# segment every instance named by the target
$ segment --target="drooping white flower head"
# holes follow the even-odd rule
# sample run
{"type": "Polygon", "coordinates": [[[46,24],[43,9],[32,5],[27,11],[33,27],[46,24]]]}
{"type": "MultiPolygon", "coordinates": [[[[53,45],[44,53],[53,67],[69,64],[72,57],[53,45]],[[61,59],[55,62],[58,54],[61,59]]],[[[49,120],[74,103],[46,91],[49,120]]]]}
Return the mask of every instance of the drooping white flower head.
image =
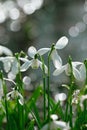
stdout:
{"type": "Polygon", "coordinates": [[[54,46],[54,48],[51,54],[51,57],[53,61],[53,63],[56,69],[57,67],[59,69],[62,65],[62,60],[57,51],[57,49],[63,49],[68,43],[68,38],[65,36],[62,37],[58,40],[54,46]]]}
{"type": "Polygon", "coordinates": [[[3,67],[5,72],[8,73],[8,77],[12,79],[14,79],[15,78],[17,73],[18,73],[18,62],[16,58],[12,56],[8,56],[4,57],[0,57],[0,61],[3,63],[3,67]]]}
{"type": "Polygon", "coordinates": [[[14,89],[6,95],[7,99],[8,100],[12,99],[10,98],[14,99],[18,98],[19,103],[22,105],[24,104],[24,100],[22,95],[20,94],[22,93],[17,92],[19,91],[14,89]]]}
{"type": "MultiPolygon", "coordinates": [[[[21,58],[19,59],[25,63],[22,65],[20,70],[23,72],[27,70],[30,66],[34,69],[38,69],[40,67],[42,70],[42,62],[38,59],[37,55],[39,54],[41,57],[43,55],[51,49],[47,48],[42,48],[37,51],[35,47],[31,46],[31,48],[30,46],[28,50],[28,54],[32,59],[33,60],[29,60],[25,58],[21,58]]],[[[45,73],[49,72],[48,71],[48,69],[46,65],[44,65],[45,69],[45,73]]]]}
{"type": "Polygon", "coordinates": [[[54,121],[58,119],[58,116],[55,114],[53,114],[49,117],[54,121]]]}
{"type": "MultiPolygon", "coordinates": [[[[42,62],[38,59],[38,55],[41,56],[48,52],[49,50],[50,52],[52,48],[42,48],[38,50],[35,50],[37,49],[33,46],[32,46],[28,48],[28,54],[32,59],[33,60],[29,60],[25,58],[20,58],[20,61],[21,59],[24,63],[21,67],[21,71],[25,71],[31,66],[33,68],[37,69],[39,66],[42,70],[42,62]]],[[[62,65],[62,60],[60,56],[58,55],[57,50],[58,49],[63,49],[68,43],[68,38],[64,36],[60,38],[54,46],[51,54],[51,58],[53,61],[54,65],[56,68],[60,68],[62,65]]],[[[48,71],[47,67],[45,66],[47,65],[44,65],[45,69],[45,73],[49,72],[48,71]]]]}
{"type": "MultiPolygon", "coordinates": [[[[75,78],[76,79],[81,81],[82,80],[85,78],[86,74],[84,66],[82,62],[72,62],[73,74],[75,78]],[[80,68],[77,67],[80,66],[80,68]]],[[[61,67],[56,69],[53,73],[54,77],[55,76],[59,75],[65,71],[66,75],[69,76],[71,72],[70,66],[68,62],[66,65],[61,66],[61,67]]]]}
{"type": "Polygon", "coordinates": [[[56,93],[54,97],[56,102],[60,101],[61,102],[65,101],[67,99],[67,95],[64,93],[58,93],[57,95],[56,93]]]}
{"type": "Polygon", "coordinates": [[[87,101],[87,93],[86,95],[82,95],[80,98],[80,106],[83,111],[84,108],[84,104],[83,104],[86,99],[87,101]]]}
{"type": "Polygon", "coordinates": [[[57,130],[59,128],[62,130],[70,130],[70,128],[69,123],[67,123],[63,121],[51,121],[53,122],[49,122],[51,123],[49,124],[44,125],[42,129],[40,130],[49,130],[47,129],[53,130],[57,130]]]}
{"type": "Polygon", "coordinates": [[[36,54],[39,54],[41,56],[48,52],[50,49],[51,48],[42,48],[37,51],[35,47],[33,46],[32,46],[28,48],[28,55],[32,58],[34,58],[36,54]]]}

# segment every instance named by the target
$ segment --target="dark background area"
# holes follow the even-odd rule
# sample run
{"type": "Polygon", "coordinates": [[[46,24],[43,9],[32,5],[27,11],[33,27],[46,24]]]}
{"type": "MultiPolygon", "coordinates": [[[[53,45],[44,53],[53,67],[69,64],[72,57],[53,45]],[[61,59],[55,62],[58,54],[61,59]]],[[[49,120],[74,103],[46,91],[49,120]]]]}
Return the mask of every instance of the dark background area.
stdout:
{"type": "MultiPolygon", "coordinates": [[[[72,55],[74,59],[83,60],[85,51],[82,50],[82,56],[80,55],[79,57],[79,51],[81,51],[81,46],[86,46],[86,43],[84,43],[86,40],[86,35],[87,31],[86,27],[85,30],[83,32],[76,34],[77,36],[73,36],[69,34],[69,29],[74,26],[79,22],[83,22],[84,24],[83,18],[86,13],[87,13],[84,8],[84,4],[86,5],[84,0],[44,0],[42,6],[37,10],[33,13],[29,15],[24,12],[22,8],[16,3],[19,3],[15,0],[12,2],[16,5],[12,7],[18,9],[20,13],[20,17],[17,18],[19,19],[11,19],[9,16],[10,11],[8,11],[8,16],[0,25],[0,44],[4,45],[10,48],[14,53],[18,51],[18,52],[22,51],[20,50],[27,51],[27,48],[31,45],[33,45],[37,47],[38,48],[50,46],[53,42],[55,43],[61,36],[66,35],[69,39],[69,44],[65,50],[67,57],[70,53],[72,55]],[[11,29],[11,24],[14,23],[13,26],[14,29],[11,29]]],[[[3,4],[10,1],[9,0],[3,1],[0,2],[3,4]]],[[[35,0],[37,3],[38,5],[38,0],[35,0]]],[[[4,9],[5,8],[2,8],[2,12],[4,9]]],[[[73,32],[74,34],[75,35],[75,32],[73,32]]],[[[29,1],[31,0],[27,0],[29,1]]]]}

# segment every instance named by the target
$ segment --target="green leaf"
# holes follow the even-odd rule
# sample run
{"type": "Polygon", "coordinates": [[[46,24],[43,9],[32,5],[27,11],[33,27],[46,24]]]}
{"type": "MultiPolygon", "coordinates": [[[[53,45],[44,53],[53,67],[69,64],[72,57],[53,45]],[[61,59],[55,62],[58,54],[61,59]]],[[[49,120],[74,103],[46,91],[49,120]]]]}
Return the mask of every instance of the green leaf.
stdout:
{"type": "Polygon", "coordinates": [[[36,121],[32,120],[31,120],[28,125],[26,129],[27,130],[34,130],[34,122],[36,121]]]}
{"type": "Polygon", "coordinates": [[[26,103],[28,109],[32,108],[33,107],[33,103],[35,103],[40,95],[41,95],[42,91],[42,88],[40,87],[38,87],[34,92],[31,97],[26,103]]]}
{"type": "Polygon", "coordinates": [[[10,126],[10,130],[18,130],[18,125],[16,121],[15,121],[13,116],[9,114],[9,120],[10,126]]]}
{"type": "Polygon", "coordinates": [[[51,97],[50,99],[51,110],[50,113],[52,114],[56,113],[57,114],[63,119],[64,119],[64,114],[62,109],[63,109],[60,104],[60,102],[56,103],[54,101],[51,97]]]}
{"type": "Polygon", "coordinates": [[[36,121],[39,128],[41,128],[41,123],[40,119],[41,121],[38,110],[34,102],[33,107],[34,108],[30,108],[34,111],[31,111],[33,116],[36,121]]]}

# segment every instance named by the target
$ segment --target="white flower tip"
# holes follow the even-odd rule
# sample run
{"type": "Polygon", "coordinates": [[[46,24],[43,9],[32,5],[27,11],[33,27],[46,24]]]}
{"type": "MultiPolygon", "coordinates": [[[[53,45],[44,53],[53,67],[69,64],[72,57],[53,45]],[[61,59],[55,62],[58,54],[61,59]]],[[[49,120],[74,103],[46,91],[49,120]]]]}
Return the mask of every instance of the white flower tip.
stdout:
{"type": "Polygon", "coordinates": [[[68,43],[68,38],[65,36],[64,36],[60,38],[61,41],[65,43],[66,46],[68,43]]]}
{"type": "Polygon", "coordinates": [[[32,58],[34,58],[34,54],[35,55],[37,51],[35,47],[34,46],[30,46],[28,49],[28,55],[32,58]]]}
{"type": "Polygon", "coordinates": [[[57,42],[55,47],[57,48],[55,49],[61,49],[65,47],[68,43],[68,38],[65,36],[61,37],[57,42]]]}
{"type": "Polygon", "coordinates": [[[58,118],[59,117],[55,114],[53,114],[50,116],[52,120],[57,120],[58,118]]]}

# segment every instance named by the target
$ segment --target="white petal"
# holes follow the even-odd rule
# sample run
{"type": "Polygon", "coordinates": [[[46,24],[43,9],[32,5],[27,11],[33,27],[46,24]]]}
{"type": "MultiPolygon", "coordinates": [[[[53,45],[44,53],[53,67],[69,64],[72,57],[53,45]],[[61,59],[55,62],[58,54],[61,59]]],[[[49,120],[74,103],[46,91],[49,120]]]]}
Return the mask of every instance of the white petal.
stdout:
{"type": "Polygon", "coordinates": [[[72,66],[76,67],[77,66],[83,64],[82,62],[72,62],[72,66]]]}
{"type": "Polygon", "coordinates": [[[15,91],[10,91],[12,92],[7,93],[6,97],[8,101],[9,99],[10,101],[11,96],[14,92],[15,91]]]}
{"type": "Polygon", "coordinates": [[[65,72],[67,76],[70,76],[71,71],[70,64],[68,62],[66,65],[65,72]]]}
{"type": "Polygon", "coordinates": [[[12,73],[14,75],[16,75],[18,72],[18,62],[16,58],[15,58],[12,64],[11,74],[12,73]]]}
{"type": "Polygon", "coordinates": [[[6,73],[10,71],[11,67],[11,63],[13,62],[14,58],[15,57],[11,57],[8,56],[4,57],[0,57],[0,61],[2,61],[4,66],[4,69],[6,73]]]}
{"type": "Polygon", "coordinates": [[[50,51],[50,48],[42,48],[37,51],[37,52],[39,55],[43,55],[49,51],[50,51]]]}
{"type": "Polygon", "coordinates": [[[73,73],[74,77],[78,80],[82,79],[81,78],[80,72],[74,67],[73,68],[73,73]]]}
{"type": "Polygon", "coordinates": [[[3,62],[5,72],[8,73],[9,72],[11,67],[11,63],[8,59],[4,59],[3,62]]]}
{"type": "Polygon", "coordinates": [[[65,71],[65,66],[61,66],[63,67],[60,67],[60,69],[56,69],[53,73],[54,76],[61,75],[59,74],[63,73],[64,69],[65,71]]]}
{"type": "Polygon", "coordinates": [[[24,72],[31,66],[32,62],[32,59],[31,61],[27,60],[20,68],[21,73],[22,72],[24,72]]]}
{"type": "Polygon", "coordinates": [[[55,95],[55,98],[56,102],[61,101],[65,101],[67,97],[65,93],[59,93],[55,95]]]}
{"type": "Polygon", "coordinates": [[[18,92],[19,100],[19,102],[22,106],[24,104],[24,100],[22,95],[18,92]]]}
{"type": "Polygon", "coordinates": [[[53,114],[50,116],[52,120],[57,120],[58,118],[59,117],[55,114],[53,114]]]}
{"type": "Polygon", "coordinates": [[[16,84],[13,80],[9,78],[10,79],[6,78],[2,78],[5,79],[3,80],[13,83],[15,86],[16,84]]]}
{"type": "Polygon", "coordinates": [[[55,121],[53,122],[56,129],[58,128],[63,129],[67,128],[65,129],[69,130],[69,124],[63,121],[55,121]]]}
{"type": "Polygon", "coordinates": [[[31,58],[35,58],[34,57],[37,52],[36,48],[32,46],[28,48],[28,54],[31,58]]]}
{"type": "Polygon", "coordinates": [[[20,57],[19,59],[24,62],[30,61],[26,58],[22,58],[20,57]]]}
{"type": "Polygon", "coordinates": [[[11,50],[6,47],[0,45],[0,55],[4,54],[7,55],[12,56],[13,54],[11,50]]]}
{"type": "MultiPolygon", "coordinates": [[[[44,65],[45,73],[48,74],[48,69],[46,65],[44,65]]],[[[42,62],[40,61],[39,60],[40,67],[43,71],[42,65],[42,62]]]]}
{"type": "Polygon", "coordinates": [[[80,67],[80,71],[81,79],[80,80],[82,81],[86,79],[86,69],[84,64],[83,63],[80,67]]]}
{"type": "Polygon", "coordinates": [[[56,49],[61,49],[65,47],[68,43],[68,38],[64,36],[60,38],[57,42],[55,46],[56,49]]]}
{"type": "Polygon", "coordinates": [[[39,65],[39,60],[37,59],[33,59],[32,62],[31,67],[34,69],[38,69],[39,65]]]}
{"type": "Polygon", "coordinates": [[[52,61],[53,59],[53,63],[55,67],[55,68],[60,69],[60,68],[62,65],[62,60],[60,56],[58,54],[56,50],[53,50],[53,51],[51,55],[52,61]]]}

